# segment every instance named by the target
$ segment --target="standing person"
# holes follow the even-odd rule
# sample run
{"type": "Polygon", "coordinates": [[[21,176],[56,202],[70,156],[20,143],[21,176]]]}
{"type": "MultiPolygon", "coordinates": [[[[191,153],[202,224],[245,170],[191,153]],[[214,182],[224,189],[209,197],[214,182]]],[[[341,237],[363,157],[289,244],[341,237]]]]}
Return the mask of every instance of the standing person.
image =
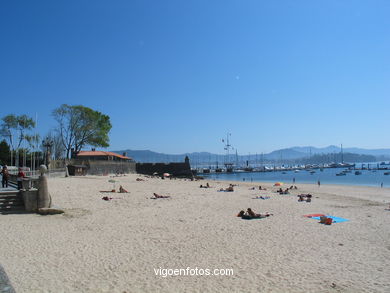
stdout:
{"type": "Polygon", "coordinates": [[[381,184],[381,188],[383,188],[383,181],[381,184]]]}
{"type": "Polygon", "coordinates": [[[23,186],[22,181],[23,183],[23,178],[27,177],[26,176],[21,167],[20,169],[19,167],[17,177],[18,190],[22,189],[23,186]]]}
{"type": "Polygon", "coordinates": [[[293,183],[295,184],[295,176],[293,179],[293,183]]]}
{"type": "Polygon", "coordinates": [[[2,173],[2,187],[5,188],[3,187],[8,187],[9,174],[8,169],[6,165],[4,165],[1,172],[0,173],[1,175],[2,173]]]}
{"type": "Polygon", "coordinates": [[[318,183],[318,187],[320,187],[320,180],[318,180],[317,185],[318,183]]]}

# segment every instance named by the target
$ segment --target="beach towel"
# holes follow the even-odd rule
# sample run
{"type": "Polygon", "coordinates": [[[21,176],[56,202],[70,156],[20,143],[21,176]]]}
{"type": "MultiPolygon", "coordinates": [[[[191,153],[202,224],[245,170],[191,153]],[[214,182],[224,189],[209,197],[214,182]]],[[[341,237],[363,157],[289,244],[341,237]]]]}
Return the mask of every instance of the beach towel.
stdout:
{"type": "Polygon", "coordinates": [[[305,217],[311,218],[315,217],[319,217],[318,218],[322,216],[326,216],[323,214],[310,214],[306,215],[302,215],[305,217]]]}
{"type": "Polygon", "coordinates": [[[264,217],[266,216],[262,217],[253,217],[249,215],[244,215],[240,217],[245,220],[260,219],[266,218],[264,217]]]}
{"type": "MultiPolygon", "coordinates": [[[[337,223],[349,221],[349,220],[344,218],[338,217],[327,215],[326,216],[327,218],[331,218],[333,221],[333,223],[337,223]]],[[[313,219],[320,220],[320,217],[310,217],[313,219]]]]}

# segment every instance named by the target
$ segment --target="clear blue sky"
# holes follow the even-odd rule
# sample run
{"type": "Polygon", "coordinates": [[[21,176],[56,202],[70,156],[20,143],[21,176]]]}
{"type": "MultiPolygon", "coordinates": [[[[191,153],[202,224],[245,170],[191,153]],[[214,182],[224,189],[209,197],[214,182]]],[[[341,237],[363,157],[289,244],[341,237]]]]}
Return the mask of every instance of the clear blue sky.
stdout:
{"type": "Polygon", "coordinates": [[[390,1],[345,1],[197,0],[154,1],[144,0],[103,1],[99,0],[35,1],[1,0],[0,8],[0,118],[10,113],[38,116],[39,132],[43,135],[56,126],[50,112],[62,104],[82,104],[109,115],[113,124],[110,149],[147,149],[174,154],[197,151],[224,152],[221,139],[228,132],[232,133],[231,142],[240,154],[267,152],[283,147],[312,145],[317,147],[343,143],[344,147],[390,148],[390,1]]]}

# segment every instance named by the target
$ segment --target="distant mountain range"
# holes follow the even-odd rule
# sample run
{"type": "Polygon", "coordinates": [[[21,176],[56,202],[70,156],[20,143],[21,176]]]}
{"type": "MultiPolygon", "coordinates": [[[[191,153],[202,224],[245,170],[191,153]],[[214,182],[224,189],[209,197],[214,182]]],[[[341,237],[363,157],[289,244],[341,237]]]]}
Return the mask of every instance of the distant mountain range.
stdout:
{"type": "MultiPolygon", "coordinates": [[[[267,154],[247,155],[239,155],[231,154],[229,160],[232,161],[246,162],[247,160],[253,163],[254,161],[259,162],[261,161],[270,163],[275,162],[287,162],[303,160],[307,161],[307,159],[316,155],[322,155],[329,154],[329,161],[336,158],[336,155],[341,153],[340,147],[332,145],[324,148],[319,148],[307,146],[303,147],[293,147],[284,149],[276,150],[267,154]]],[[[183,162],[186,155],[190,158],[190,163],[203,164],[201,163],[215,165],[218,161],[218,164],[223,165],[223,163],[226,159],[226,155],[214,154],[207,152],[199,152],[180,154],[167,154],[155,152],[148,150],[129,150],[113,151],[120,154],[125,153],[136,161],[139,162],[183,162]]],[[[343,148],[343,153],[348,154],[367,155],[378,160],[390,160],[390,149],[373,149],[351,148],[343,148]]]]}

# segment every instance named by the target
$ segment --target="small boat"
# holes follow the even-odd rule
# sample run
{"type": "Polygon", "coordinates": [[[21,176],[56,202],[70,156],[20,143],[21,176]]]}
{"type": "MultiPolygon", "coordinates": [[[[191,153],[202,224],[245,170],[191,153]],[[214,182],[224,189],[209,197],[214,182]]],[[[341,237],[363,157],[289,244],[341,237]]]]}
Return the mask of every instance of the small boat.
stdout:
{"type": "Polygon", "coordinates": [[[340,172],[341,173],[337,173],[336,176],[346,176],[346,173],[340,172]]]}
{"type": "Polygon", "coordinates": [[[217,173],[221,173],[223,170],[220,168],[216,168],[215,171],[217,173]]]}
{"type": "Polygon", "coordinates": [[[210,173],[210,169],[209,168],[205,168],[201,171],[203,171],[203,173],[210,173]]]}
{"type": "Polygon", "coordinates": [[[299,170],[294,170],[294,173],[299,173],[301,171],[299,170]]]}
{"type": "Polygon", "coordinates": [[[311,174],[317,173],[314,171],[310,171],[310,175],[311,174]]]}
{"type": "Polygon", "coordinates": [[[361,175],[362,173],[363,172],[357,171],[355,171],[355,175],[361,175]]]}
{"type": "Polygon", "coordinates": [[[384,175],[390,175],[390,172],[384,172],[384,175]]]}

